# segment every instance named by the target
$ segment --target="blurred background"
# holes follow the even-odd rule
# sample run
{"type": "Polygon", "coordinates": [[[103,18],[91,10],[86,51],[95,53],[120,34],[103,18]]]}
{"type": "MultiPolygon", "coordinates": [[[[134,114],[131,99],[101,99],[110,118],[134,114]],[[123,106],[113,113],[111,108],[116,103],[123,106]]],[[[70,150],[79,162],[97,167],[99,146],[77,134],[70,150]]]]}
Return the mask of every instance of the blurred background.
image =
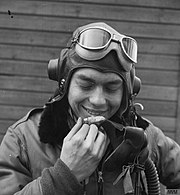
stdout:
{"type": "Polygon", "coordinates": [[[58,0],[48,0],[44,1],[32,0],[0,0],[0,143],[9,126],[27,113],[32,108],[44,105],[57,87],[57,83],[49,80],[47,74],[47,64],[50,59],[59,57],[60,50],[64,47],[72,32],[79,26],[92,22],[103,21],[112,26],[120,32],[131,36],[137,39],[139,47],[138,62],[136,69],[137,76],[141,78],[143,84],[139,95],[136,101],[142,103],[145,109],[141,113],[164,131],[164,133],[180,143],[180,0],[118,0],[68,0],[64,1],[58,0]]]}

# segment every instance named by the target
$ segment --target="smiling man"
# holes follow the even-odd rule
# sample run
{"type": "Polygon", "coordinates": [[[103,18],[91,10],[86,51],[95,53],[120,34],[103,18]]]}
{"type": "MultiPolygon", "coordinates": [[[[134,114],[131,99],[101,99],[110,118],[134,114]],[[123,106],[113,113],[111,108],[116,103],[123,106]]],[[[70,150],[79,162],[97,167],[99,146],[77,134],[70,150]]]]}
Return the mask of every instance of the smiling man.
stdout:
{"type": "Polygon", "coordinates": [[[160,194],[159,180],[168,188],[175,189],[180,188],[180,146],[174,141],[164,135],[162,131],[147,120],[143,118],[136,112],[134,100],[140,89],[140,80],[135,74],[135,65],[137,61],[137,42],[132,38],[121,34],[105,23],[91,23],[75,30],[66,48],[62,49],[60,57],[49,62],[48,71],[49,78],[58,82],[58,89],[43,108],[37,108],[32,110],[23,118],[9,128],[0,147],[0,194],[5,195],[35,194],[42,195],[91,195],[148,194],[160,194]]]}

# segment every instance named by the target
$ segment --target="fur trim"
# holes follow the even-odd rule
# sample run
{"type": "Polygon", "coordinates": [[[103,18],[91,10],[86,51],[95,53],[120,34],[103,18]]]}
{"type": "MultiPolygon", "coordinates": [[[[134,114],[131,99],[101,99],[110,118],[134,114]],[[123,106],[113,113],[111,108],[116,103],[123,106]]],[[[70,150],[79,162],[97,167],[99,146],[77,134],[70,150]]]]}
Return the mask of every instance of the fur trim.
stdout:
{"type": "Polygon", "coordinates": [[[39,131],[40,141],[44,143],[49,143],[53,145],[56,144],[62,144],[64,138],[67,134],[69,131],[69,127],[67,121],[67,110],[68,110],[67,106],[68,106],[63,99],[61,101],[52,103],[53,104],[47,104],[45,107],[41,117],[39,127],[39,131]]]}

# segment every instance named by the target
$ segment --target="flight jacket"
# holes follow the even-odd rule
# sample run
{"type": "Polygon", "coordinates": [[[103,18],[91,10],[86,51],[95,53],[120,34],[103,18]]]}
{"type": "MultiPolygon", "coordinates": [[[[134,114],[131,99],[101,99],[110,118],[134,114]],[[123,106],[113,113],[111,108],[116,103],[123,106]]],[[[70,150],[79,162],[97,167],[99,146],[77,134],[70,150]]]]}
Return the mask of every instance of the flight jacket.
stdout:
{"type": "MultiPolygon", "coordinates": [[[[123,182],[119,182],[114,187],[113,183],[119,174],[115,171],[109,172],[104,169],[100,178],[98,170],[95,171],[89,178],[88,183],[83,182],[79,183],[76,178],[65,164],[60,159],[61,148],[62,144],[54,144],[41,142],[38,131],[42,113],[44,108],[37,108],[32,110],[24,117],[8,128],[6,135],[5,135],[0,147],[0,195],[31,195],[29,194],[37,195],[81,195],[85,194],[90,195],[95,195],[99,193],[99,182],[103,187],[102,194],[114,194],[112,195],[121,194],[125,194],[123,182]]],[[[159,177],[161,183],[171,189],[180,188],[180,146],[170,138],[164,135],[161,130],[145,119],[141,118],[142,122],[148,124],[145,130],[148,138],[148,144],[149,156],[156,166],[159,177]]],[[[48,127],[48,131],[51,132],[50,125],[48,127]]]]}

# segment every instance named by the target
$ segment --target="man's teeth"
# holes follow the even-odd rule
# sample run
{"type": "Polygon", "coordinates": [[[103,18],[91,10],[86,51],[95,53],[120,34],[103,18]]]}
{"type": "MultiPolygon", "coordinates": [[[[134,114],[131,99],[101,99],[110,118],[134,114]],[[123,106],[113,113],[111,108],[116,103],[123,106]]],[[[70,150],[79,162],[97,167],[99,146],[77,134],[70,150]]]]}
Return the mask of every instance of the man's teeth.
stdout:
{"type": "Polygon", "coordinates": [[[96,115],[94,116],[101,115],[101,113],[99,112],[95,112],[91,110],[87,109],[85,110],[91,115],[96,115]]]}

